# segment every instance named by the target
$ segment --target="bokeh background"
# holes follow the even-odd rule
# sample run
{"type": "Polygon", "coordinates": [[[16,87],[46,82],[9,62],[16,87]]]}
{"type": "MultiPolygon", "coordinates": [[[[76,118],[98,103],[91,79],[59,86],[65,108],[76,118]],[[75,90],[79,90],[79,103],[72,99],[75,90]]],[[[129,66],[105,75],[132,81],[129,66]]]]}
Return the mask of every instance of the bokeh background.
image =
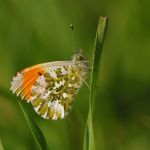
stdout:
{"type": "MultiPolygon", "coordinates": [[[[0,0],[0,92],[0,137],[5,150],[26,150],[37,149],[36,144],[29,130],[24,117],[17,102],[18,98],[11,94],[10,89],[10,82],[14,74],[26,67],[40,63],[58,60],[70,60],[73,53],[71,31],[69,25],[74,23],[75,49],[83,48],[86,58],[90,60],[91,58],[97,24],[100,15],[109,17],[109,25],[102,56],[100,73],[97,90],[97,97],[95,104],[93,118],[93,122],[95,137],[95,141],[97,150],[150,150],[150,56],[150,11],[149,7],[150,3],[148,0],[118,0],[114,1],[96,0],[89,1],[83,0],[68,0],[64,1],[58,0],[0,0]]],[[[87,92],[89,93],[88,89],[84,84],[79,93],[75,98],[73,109],[66,119],[57,121],[44,120],[35,114],[30,104],[22,103],[28,112],[34,119],[41,129],[46,139],[50,149],[55,150],[81,150],[83,142],[87,114],[89,105],[87,92]]]]}

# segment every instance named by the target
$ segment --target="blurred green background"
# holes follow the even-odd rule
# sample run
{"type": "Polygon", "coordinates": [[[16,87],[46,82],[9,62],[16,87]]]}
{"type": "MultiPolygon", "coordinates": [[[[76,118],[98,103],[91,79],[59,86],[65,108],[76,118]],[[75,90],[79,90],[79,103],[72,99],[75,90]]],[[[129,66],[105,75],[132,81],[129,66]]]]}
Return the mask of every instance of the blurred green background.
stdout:
{"type": "MultiPolygon", "coordinates": [[[[77,49],[83,48],[86,58],[91,59],[92,52],[98,20],[100,15],[109,16],[109,25],[102,56],[100,78],[97,89],[97,99],[95,103],[93,118],[93,122],[95,137],[95,141],[97,150],[149,150],[150,148],[150,55],[150,11],[149,7],[150,3],[148,0],[118,0],[114,1],[96,0],[90,1],[82,0],[68,0],[64,1],[56,0],[0,0],[0,92],[0,137],[3,145],[6,150],[26,150],[37,149],[36,144],[28,128],[24,117],[17,102],[18,98],[11,94],[10,89],[10,83],[14,74],[26,67],[40,63],[58,60],[70,60],[73,53],[71,31],[69,25],[74,23],[75,47],[77,49]]],[[[88,89],[84,84],[79,93],[75,98],[73,109],[66,119],[57,121],[44,120],[35,114],[30,104],[22,102],[28,112],[34,119],[41,129],[46,139],[50,149],[55,150],[81,150],[82,148],[85,127],[88,108],[88,89]]]]}

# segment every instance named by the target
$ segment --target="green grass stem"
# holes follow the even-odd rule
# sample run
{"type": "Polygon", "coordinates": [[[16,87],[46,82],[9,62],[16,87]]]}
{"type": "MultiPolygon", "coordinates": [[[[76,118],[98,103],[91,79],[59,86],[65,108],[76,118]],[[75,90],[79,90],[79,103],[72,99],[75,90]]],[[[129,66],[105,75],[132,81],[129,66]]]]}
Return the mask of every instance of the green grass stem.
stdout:
{"type": "Polygon", "coordinates": [[[94,102],[96,98],[96,85],[99,75],[99,69],[101,57],[102,51],[103,46],[106,33],[108,21],[107,17],[100,17],[96,33],[95,44],[94,43],[93,56],[92,68],[91,75],[90,89],[89,102],[89,109],[88,113],[87,122],[86,126],[84,139],[83,150],[95,150],[94,134],[92,120],[92,116],[93,112],[94,102]]]}

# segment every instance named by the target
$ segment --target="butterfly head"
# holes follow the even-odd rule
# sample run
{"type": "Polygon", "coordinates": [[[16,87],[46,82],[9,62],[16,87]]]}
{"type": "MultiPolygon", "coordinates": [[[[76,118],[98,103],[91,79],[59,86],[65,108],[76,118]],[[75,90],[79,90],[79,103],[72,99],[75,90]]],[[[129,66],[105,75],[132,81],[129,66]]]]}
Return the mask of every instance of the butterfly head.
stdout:
{"type": "Polygon", "coordinates": [[[85,60],[83,54],[83,50],[81,48],[80,50],[76,52],[76,53],[73,57],[73,61],[78,62],[78,61],[81,62],[85,60]]]}

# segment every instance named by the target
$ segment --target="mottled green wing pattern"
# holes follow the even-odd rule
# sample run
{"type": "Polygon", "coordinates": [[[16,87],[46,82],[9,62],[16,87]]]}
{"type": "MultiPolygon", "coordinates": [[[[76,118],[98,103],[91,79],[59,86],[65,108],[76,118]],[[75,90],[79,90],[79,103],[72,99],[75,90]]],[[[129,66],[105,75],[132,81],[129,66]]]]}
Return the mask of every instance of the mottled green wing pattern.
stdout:
{"type": "Polygon", "coordinates": [[[73,97],[77,92],[79,88],[82,83],[82,79],[84,75],[84,73],[79,69],[77,65],[68,65],[64,66],[56,66],[51,69],[51,67],[48,67],[46,73],[45,73],[39,77],[33,86],[31,92],[32,98],[31,102],[36,112],[42,117],[46,119],[54,119],[52,120],[60,119],[64,118],[68,113],[72,105],[73,97]]]}

